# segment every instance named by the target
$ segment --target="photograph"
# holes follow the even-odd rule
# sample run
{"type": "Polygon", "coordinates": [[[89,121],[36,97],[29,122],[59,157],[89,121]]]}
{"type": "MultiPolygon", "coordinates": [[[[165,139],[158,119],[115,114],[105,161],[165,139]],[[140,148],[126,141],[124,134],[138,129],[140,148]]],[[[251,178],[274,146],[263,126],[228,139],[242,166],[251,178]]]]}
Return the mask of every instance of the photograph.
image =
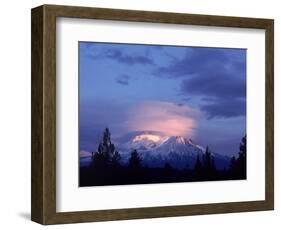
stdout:
{"type": "Polygon", "coordinates": [[[195,14],[188,11],[148,11],[117,8],[45,4],[31,9],[31,187],[31,220],[44,225],[157,218],[274,210],[274,57],[274,29],[275,19],[250,15],[206,14],[195,14]]]}
{"type": "Polygon", "coordinates": [[[195,47],[159,45],[106,43],[92,42],[79,42],[79,186],[92,186],[183,182],[230,180],[246,179],[246,49],[229,48],[195,47]]]}

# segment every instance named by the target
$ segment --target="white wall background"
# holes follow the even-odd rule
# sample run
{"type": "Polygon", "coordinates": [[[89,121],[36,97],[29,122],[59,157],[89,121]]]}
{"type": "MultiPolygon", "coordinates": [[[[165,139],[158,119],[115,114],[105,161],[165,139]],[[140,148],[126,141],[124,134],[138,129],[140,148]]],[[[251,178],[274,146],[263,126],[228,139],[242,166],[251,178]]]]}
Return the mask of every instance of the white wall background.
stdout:
{"type": "Polygon", "coordinates": [[[41,4],[60,4],[132,9],[141,10],[167,11],[191,13],[273,18],[275,19],[275,118],[275,201],[275,211],[227,214],[186,217],[122,221],[49,226],[48,229],[60,229],[64,228],[73,229],[133,229],[159,228],[164,229],[188,228],[193,229],[225,229],[229,230],[262,228],[277,229],[281,222],[281,200],[279,195],[281,191],[281,183],[279,175],[281,174],[280,154],[281,148],[281,125],[280,121],[281,113],[281,106],[280,101],[281,95],[280,88],[281,82],[279,77],[281,70],[278,64],[280,60],[281,20],[279,1],[273,0],[254,1],[236,0],[207,0],[203,1],[197,0],[144,0],[140,1],[120,0],[81,0],[77,1],[63,0],[42,0],[22,1],[10,0],[1,2],[0,13],[0,41],[0,104],[0,179],[0,229],[43,229],[44,227],[30,221],[30,134],[30,32],[30,9],[41,4]]]}

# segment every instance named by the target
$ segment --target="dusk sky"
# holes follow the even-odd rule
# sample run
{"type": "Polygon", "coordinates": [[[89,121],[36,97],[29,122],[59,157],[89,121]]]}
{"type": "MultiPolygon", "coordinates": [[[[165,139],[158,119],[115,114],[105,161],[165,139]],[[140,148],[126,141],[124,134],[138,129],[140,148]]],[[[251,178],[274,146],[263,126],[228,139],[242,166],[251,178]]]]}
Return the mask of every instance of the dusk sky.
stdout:
{"type": "Polygon", "coordinates": [[[204,147],[208,145],[212,151],[222,154],[231,155],[237,154],[241,138],[246,134],[246,49],[238,49],[168,46],[85,42],[79,42],[79,104],[80,108],[79,115],[79,136],[80,150],[94,151],[105,127],[109,128],[117,146],[122,137],[143,131],[155,131],[168,136],[175,136],[179,135],[190,139],[204,147]]]}

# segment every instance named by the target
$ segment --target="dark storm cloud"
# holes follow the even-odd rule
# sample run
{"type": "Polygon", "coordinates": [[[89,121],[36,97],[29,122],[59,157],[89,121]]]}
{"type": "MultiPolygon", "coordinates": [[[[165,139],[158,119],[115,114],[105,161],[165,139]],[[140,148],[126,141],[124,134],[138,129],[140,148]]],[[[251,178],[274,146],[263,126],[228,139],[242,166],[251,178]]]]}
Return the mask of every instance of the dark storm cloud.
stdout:
{"type": "Polygon", "coordinates": [[[199,98],[199,107],[207,114],[208,120],[215,117],[224,118],[240,116],[245,116],[246,112],[246,50],[239,49],[199,48],[188,48],[185,55],[182,59],[172,62],[169,66],[158,68],[157,72],[162,76],[172,78],[182,78],[180,86],[180,92],[182,96],[190,98],[199,98]]]}
{"type": "Polygon", "coordinates": [[[190,94],[198,96],[204,96],[206,101],[207,97],[229,98],[246,98],[246,81],[239,78],[234,75],[226,73],[219,73],[215,74],[215,70],[212,72],[203,74],[199,74],[188,78],[182,81],[181,86],[181,91],[187,94],[190,94]]]}
{"type": "Polygon", "coordinates": [[[201,102],[199,105],[201,109],[207,114],[208,120],[215,117],[220,118],[224,118],[240,116],[246,116],[246,82],[232,75],[227,76],[222,74],[215,75],[209,74],[211,75],[207,75],[202,75],[194,76],[182,81],[181,86],[181,90],[184,95],[191,95],[195,96],[202,97],[201,102]]]}
{"type": "Polygon", "coordinates": [[[207,113],[207,117],[208,119],[215,118],[227,118],[241,116],[245,116],[246,114],[246,103],[245,99],[231,98],[222,98],[218,99],[215,99],[214,101],[207,104],[202,104],[200,109],[207,113]]]}
{"type": "Polygon", "coordinates": [[[130,79],[129,75],[123,74],[124,75],[119,75],[116,80],[117,83],[123,85],[128,85],[129,83],[129,79],[130,79]]]}
{"type": "Polygon", "coordinates": [[[231,49],[209,48],[200,48],[198,47],[194,48],[190,47],[186,49],[186,53],[184,58],[175,60],[169,65],[164,67],[161,67],[156,70],[156,74],[161,74],[161,76],[176,77],[187,77],[187,75],[210,73],[214,72],[216,73],[223,72],[227,71],[244,72],[245,68],[245,50],[239,49],[231,49]]]}

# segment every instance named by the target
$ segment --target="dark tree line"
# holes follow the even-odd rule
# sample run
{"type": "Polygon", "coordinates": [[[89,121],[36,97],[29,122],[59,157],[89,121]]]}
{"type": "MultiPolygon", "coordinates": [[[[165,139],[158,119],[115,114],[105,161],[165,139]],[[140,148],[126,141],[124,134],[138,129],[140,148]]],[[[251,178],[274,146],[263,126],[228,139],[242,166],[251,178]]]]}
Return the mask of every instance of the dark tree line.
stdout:
{"type": "Polygon", "coordinates": [[[246,134],[242,139],[240,145],[240,150],[237,158],[233,156],[231,160],[229,169],[230,171],[231,176],[238,179],[245,178],[246,178],[246,153],[247,145],[246,134]]]}
{"type": "Polygon", "coordinates": [[[106,128],[103,134],[102,140],[99,144],[96,152],[92,152],[92,160],[89,167],[80,168],[80,186],[102,185],[117,184],[132,183],[136,180],[140,180],[141,176],[142,167],[141,162],[141,158],[136,150],[132,151],[127,166],[122,166],[120,162],[121,161],[121,157],[120,153],[116,150],[115,146],[112,142],[110,133],[108,128],[106,128]]]}
{"type": "Polygon", "coordinates": [[[210,151],[208,147],[207,146],[205,153],[200,160],[200,156],[198,154],[197,157],[196,162],[194,167],[195,177],[198,179],[215,179],[216,175],[217,177],[217,172],[215,164],[215,160],[214,156],[212,156],[210,151]]]}
{"type": "Polygon", "coordinates": [[[205,153],[201,156],[198,155],[194,166],[190,168],[188,164],[185,170],[180,170],[173,168],[167,161],[163,168],[150,168],[143,166],[141,157],[137,150],[133,150],[130,154],[127,165],[121,164],[121,156],[111,141],[111,136],[108,128],[106,128],[103,134],[102,140],[99,144],[96,152],[92,152],[92,161],[88,167],[80,167],[80,186],[108,185],[127,184],[165,183],[173,182],[201,181],[239,179],[246,179],[246,135],[242,140],[239,153],[237,158],[233,157],[231,160],[229,168],[224,170],[216,170],[215,158],[207,146],[205,153]]]}

